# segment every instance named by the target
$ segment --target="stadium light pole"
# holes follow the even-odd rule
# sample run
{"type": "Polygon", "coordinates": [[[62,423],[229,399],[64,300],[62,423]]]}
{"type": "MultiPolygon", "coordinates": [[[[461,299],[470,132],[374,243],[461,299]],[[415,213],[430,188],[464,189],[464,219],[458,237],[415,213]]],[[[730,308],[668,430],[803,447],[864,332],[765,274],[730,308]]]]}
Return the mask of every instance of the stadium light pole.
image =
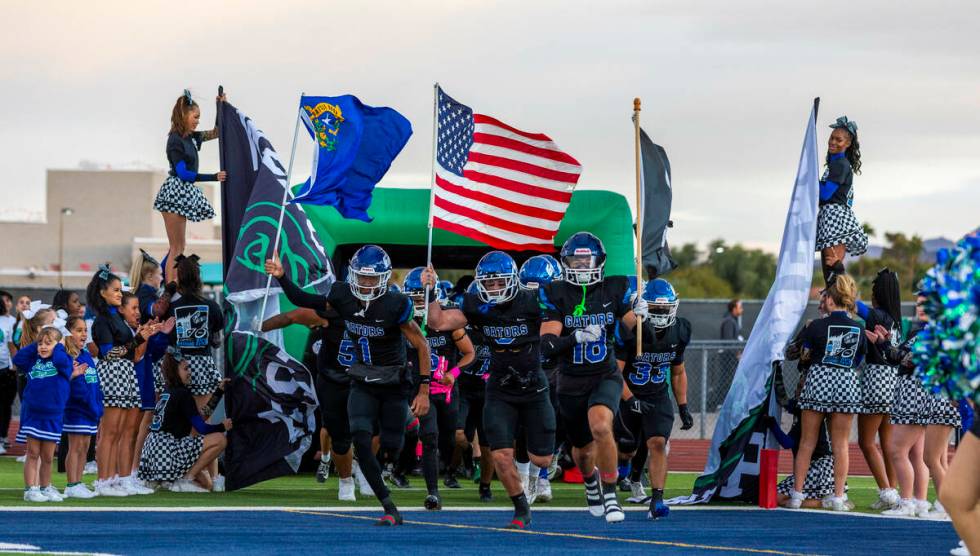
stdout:
{"type": "Polygon", "coordinates": [[[75,210],[69,207],[65,207],[60,209],[59,222],[59,257],[58,261],[59,275],[59,288],[63,289],[64,259],[64,221],[66,216],[71,216],[75,210]]]}

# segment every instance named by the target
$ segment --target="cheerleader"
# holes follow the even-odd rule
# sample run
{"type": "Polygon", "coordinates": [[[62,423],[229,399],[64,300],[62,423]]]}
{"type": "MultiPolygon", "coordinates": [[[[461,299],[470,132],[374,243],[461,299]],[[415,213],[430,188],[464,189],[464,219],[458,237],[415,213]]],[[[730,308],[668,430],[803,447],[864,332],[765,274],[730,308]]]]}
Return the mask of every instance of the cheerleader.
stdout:
{"type": "MultiPolygon", "coordinates": [[[[187,219],[196,222],[213,218],[215,213],[213,208],[201,189],[193,184],[197,182],[214,181],[225,182],[226,174],[223,170],[213,174],[198,173],[198,152],[204,142],[218,137],[217,127],[205,132],[196,131],[200,121],[200,108],[186,88],[174,105],[171,116],[171,128],[167,139],[166,153],[170,168],[169,175],[156,196],[154,208],[162,213],[169,242],[168,266],[165,270],[165,275],[173,277],[176,256],[183,253],[185,245],[185,231],[187,219]]],[[[216,100],[224,101],[226,96],[222,95],[216,100]]]]}
{"type": "Polygon", "coordinates": [[[27,382],[22,397],[20,434],[26,437],[27,453],[24,470],[25,491],[23,500],[31,502],[63,501],[62,495],[51,483],[51,467],[56,447],[62,435],[64,411],[69,395],[69,381],[85,373],[87,365],[73,361],[61,343],[63,336],[56,328],[46,327],[37,334],[37,341],[23,347],[14,358],[14,364],[25,372],[27,382]]]}
{"type": "MultiPolygon", "coordinates": [[[[140,408],[146,404],[141,390],[139,407],[125,410],[122,426],[119,446],[120,450],[117,455],[119,484],[131,494],[150,494],[154,491],[148,488],[137,478],[131,462],[138,457],[135,453],[135,448],[142,415],[140,408]]],[[[147,351],[149,346],[148,339],[157,333],[161,325],[157,319],[148,320],[145,324],[140,324],[141,316],[138,297],[133,292],[124,292],[118,313],[130,329],[134,339],[137,343],[134,354],[134,372],[137,378],[137,384],[140,385],[140,376],[146,367],[145,362],[148,358],[147,351]]]]}
{"type": "MultiPolygon", "coordinates": [[[[169,333],[175,323],[171,320],[165,322],[161,330],[148,339],[145,355],[136,365],[137,377],[140,395],[140,417],[133,456],[132,471],[134,475],[138,468],[140,455],[153,415],[156,403],[155,380],[155,371],[169,344],[169,333]]],[[[139,323],[145,325],[153,319],[160,319],[166,316],[171,297],[176,292],[176,283],[171,282],[166,290],[160,293],[160,288],[163,281],[162,269],[160,263],[141,248],[139,253],[134,259],[130,273],[131,290],[138,297],[139,323]]]]}
{"type": "Polygon", "coordinates": [[[204,297],[197,254],[185,257],[179,255],[175,258],[178,296],[172,301],[167,313],[167,318],[174,317],[176,323],[170,334],[170,346],[176,349],[187,364],[190,374],[189,389],[199,406],[203,405],[215,390],[222,378],[212,355],[212,348],[219,346],[224,322],[223,314],[219,306],[213,301],[204,297]]]}
{"type": "Polygon", "coordinates": [[[120,279],[112,273],[107,265],[101,265],[88,285],[86,293],[88,305],[96,315],[92,328],[92,340],[99,359],[97,364],[98,378],[102,388],[105,407],[97,449],[98,479],[94,484],[96,493],[102,496],[125,496],[143,489],[129,488],[133,485],[118,480],[120,473],[124,476],[129,476],[132,458],[131,443],[128,449],[122,446],[124,427],[127,419],[140,405],[139,389],[134,366],[138,348],[150,334],[146,329],[135,335],[120,313],[123,299],[122,285],[120,279]],[[126,460],[121,457],[124,452],[129,456],[126,460]]]}
{"type": "Polygon", "coordinates": [[[82,317],[72,316],[67,319],[67,329],[70,334],[65,340],[66,351],[75,361],[86,365],[85,373],[71,380],[68,400],[64,414],[64,430],[68,435],[69,446],[66,463],[67,483],[63,496],[87,499],[98,495],[94,492],[90,491],[82,481],[84,469],[91,439],[97,435],[99,422],[103,413],[102,393],[99,384],[96,364],[85,348],[87,341],[87,325],[82,317]]]}
{"type": "Polygon", "coordinates": [[[859,256],[866,251],[868,238],[852,212],[853,198],[853,175],[861,173],[861,156],[857,133],[857,123],[842,115],[831,127],[833,131],[829,139],[826,161],[826,170],[820,182],[816,248],[821,254],[824,278],[829,286],[831,274],[840,274],[844,272],[844,259],[846,255],[859,256]]]}
{"type": "MultiPolygon", "coordinates": [[[[139,477],[146,481],[171,482],[170,490],[174,492],[206,492],[212,489],[212,480],[206,469],[214,463],[227,444],[224,432],[232,428],[232,420],[226,419],[219,425],[208,425],[203,419],[188,387],[191,380],[188,362],[179,358],[179,352],[173,350],[162,358],[161,367],[167,387],[155,409],[153,421],[140,458],[139,477]],[[198,435],[190,434],[192,427],[198,435]]],[[[206,405],[211,408],[216,407],[223,392],[220,386],[206,405]]]]}
{"type": "MultiPolygon", "coordinates": [[[[916,322],[910,330],[907,339],[899,346],[885,352],[888,361],[898,366],[898,383],[895,391],[890,418],[893,430],[885,451],[896,472],[900,501],[897,507],[884,511],[885,515],[913,517],[928,512],[927,494],[929,477],[929,470],[924,461],[925,431],[931,407],[931,399],[916,373],[911,351],[916,336],[921,330],[927,319],[923,306],[927,298],[919,296],[916,302],[916,322]]],[[[888,334],[884,329],[877,329],[878,334],[888,334]]]]}
{"type": "Polygon", "coordinates": [[[837,511],[849,510],[845,491],[848,468],[848,444],[853,415],[861,410],[861,398],[856,369],[867,351],[863,326],[849,316],[855,309],[856,287],[854,279],[847,275],[837,275],[821,296],[821,303],[830,315],[809,323],[801,333],[803,352],[802,359],[808,362],[809,368],[800,397],[799,406],[801,410],[801,438],[794,464],[795,487],[790,493],[789,507],[799,508],[805,498],[806,478],[824,417],[829,415],[831,445],[834,456],[834,495],[824,499],[823,507],[837,511]]]}
{"type": "MultiPolygon", "coordinates": [[[[941,486],[944,482],[949,467],[948,458],[948,451],[950,434],[956,429],[961,429],[961,415],[954,402],[938,393],[929,394],[928,410],[925,420],[925,434],[923,456],[925,464],[928,469],[937,493],[941,492],[941,486]]],[[[933,519],[947,519],[948,515],[941,501],[937,499],[931,510],[927,500],[924,504],[918,503],[917,510],[922,517],[933,519]]]]}
{"type": "Polygon", "coordinates": [[[865,334],[868,341],[866,364],[859,376],[862,404],[858,419],[859,445],[878,486],[880,498],[871,505],[872,509],[880,510],[895,507],[899,501],[898,491],[894,487],[896,483],[894,469],[876,444],[876,437],[880,436],[880,447],[885,450],[889,444],[891,427],[888,417],[894,397],[897,380],[897,369],[886,360],[883,352],[899,343],[901,332],[900,292],[897,275],[886,268],[878,273],[872,284],[872,307],[857,301],[857,315],[865,321],[865,334]],[[888,334],[881,334],[878,330],[885,330],[888,334]]]}
{"type": "Polygon", "coordinates": [[[55,293],[52,303],[52,308],[56,313],[59,318],[66,319],[72,316],[83,316],[85,311],[84,305],[82,305],[79,294],[73,291],[61,289],[55,293]]]}

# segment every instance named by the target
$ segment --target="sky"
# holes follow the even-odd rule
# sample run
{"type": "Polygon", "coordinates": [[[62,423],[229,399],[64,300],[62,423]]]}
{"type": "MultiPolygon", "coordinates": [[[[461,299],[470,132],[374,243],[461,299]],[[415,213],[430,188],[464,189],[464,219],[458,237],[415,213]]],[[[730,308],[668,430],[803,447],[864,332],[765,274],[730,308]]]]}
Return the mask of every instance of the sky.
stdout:
{"type": "MultiPolygon", "coordinates": [[[[4,31],[0,36],[0,161],[2,165],[0,218],[43,216],[45,169],[88,167],[167,167],[164,149],[172,104],[186,86],[203,102],[202,128],[214,120],[213,95],[222,83],[231,102],[257,122],[285,160],[289,152],[300,92],[321,95],[355,94],[366,104],[392,106],[411,120],[415,133],[380,185],[395,187],[429,187],[432,150],[432,86],[436,81],[457,100],[524,130],[546,133],[583,165],[579,188],[618,191],[634,205],[632,98],[643,99],[642,126],[668,152],[674,173],[672,244],[722,239],[771,250],[778,248],[812,98],[820,96],[819,139],[824,144],[831,124],[841,113],[858,122],[865,172],[855,178],[855,214],[880,232],[899,231],[924,237],[959,237],[980,224],[980,6],[970,1],[903,2],[892,0],[806,2],[526,1],[223,2],[19,2],[0,0],[4,31]]],[[[313,145],[300,135],[293,182],[308,176],[313,145]]],[[[217,144],[209,142],[202,153],[201,171],[217,168],[217,144]]]]}

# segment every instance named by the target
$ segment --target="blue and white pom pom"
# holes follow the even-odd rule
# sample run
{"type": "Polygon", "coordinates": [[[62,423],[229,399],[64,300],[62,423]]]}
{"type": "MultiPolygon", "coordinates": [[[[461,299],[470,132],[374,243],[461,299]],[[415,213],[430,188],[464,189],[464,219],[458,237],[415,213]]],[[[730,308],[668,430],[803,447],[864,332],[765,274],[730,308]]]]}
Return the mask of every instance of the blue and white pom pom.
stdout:
{"type": "Polygon", "coordinates": [[[934,393],[940,393],[952,399],[972,399],[976,404],[980,402],[980,309],[980,229],[960,240],[954,248],[937,252],[937,264],[928,271],[921,284],[920,290],[927,300],[924,307],[930,321],[917,337],[913,350],[917,370],[927,388],[934,393]]]}

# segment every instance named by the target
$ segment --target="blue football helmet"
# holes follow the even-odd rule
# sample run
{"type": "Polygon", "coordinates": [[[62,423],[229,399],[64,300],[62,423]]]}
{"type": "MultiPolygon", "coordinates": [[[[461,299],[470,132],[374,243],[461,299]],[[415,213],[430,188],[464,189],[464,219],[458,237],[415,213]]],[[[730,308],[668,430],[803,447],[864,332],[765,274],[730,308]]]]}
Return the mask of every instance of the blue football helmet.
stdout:
{"type": "Polygon", "coordinates": [[[379,298],[386,293],[392,270],[390,258],[383,249],[375,245],[365,245],[356,251],[349,264],[347,280],[354,296],[363,301],[371,301],[379,298]]]}
{"type": "Polygon", "coordinates": [[[411,269],[406,275],[402,285],[403,293],[409,297],[413,301],[415,316],[418,317],[423,316],[425,311],[425,288],[422,282],[421,277],[423,270],[422,266],[411,269]]]}
{"type": "Polygon", "coordinates": [[[601,240],[590,232],[577,232],[567,239],[560,252],[560,258],[565,280],[576,285],[590,285],[600,283],[603,278],[603,269],[606,258],[606,253],[601,240]]]}
{"type": "Polygon", "coordinates": [[[474,282],[477,286],[478,294],[481,300],[486,303],[504,303],[513,299],[519,291],[518,270],[516,263],[509,255],[501,251],[491,251],[483,256],[478,263],[475,270],[475,278],[474,282]]]}
{"type": "Polygon", "coordinates": [[[400,293],[401,289],[397,283],[392,283],[388,285],[388,290],[395,293],[400,293]]]}
{"type": "Polygon", "coordinates": [[[439,280],[437,287],[438,298],[441,305],[446,306],[451,302],[451,296],[453,288],[453,284],[448,280],[439,280]]]}
{"type": "Polygon", "coordinates": [[[675,323],[679,299],[672,285],[667,281],[661,278],[650,280],[645,284],[642,298],[647,302],[649,311],[649,319],[655,328],[668,328],[675,323]]]}
{"type": "Polygon", "coordinates": [[[519,275],[520,287],[523,289],[536,289],[543,284],[548,284],[554,281],[562,279],[562,270],[560,265],[556,259],[550,255],[537,255],[527,259],[520,268],[519,275]]]}

